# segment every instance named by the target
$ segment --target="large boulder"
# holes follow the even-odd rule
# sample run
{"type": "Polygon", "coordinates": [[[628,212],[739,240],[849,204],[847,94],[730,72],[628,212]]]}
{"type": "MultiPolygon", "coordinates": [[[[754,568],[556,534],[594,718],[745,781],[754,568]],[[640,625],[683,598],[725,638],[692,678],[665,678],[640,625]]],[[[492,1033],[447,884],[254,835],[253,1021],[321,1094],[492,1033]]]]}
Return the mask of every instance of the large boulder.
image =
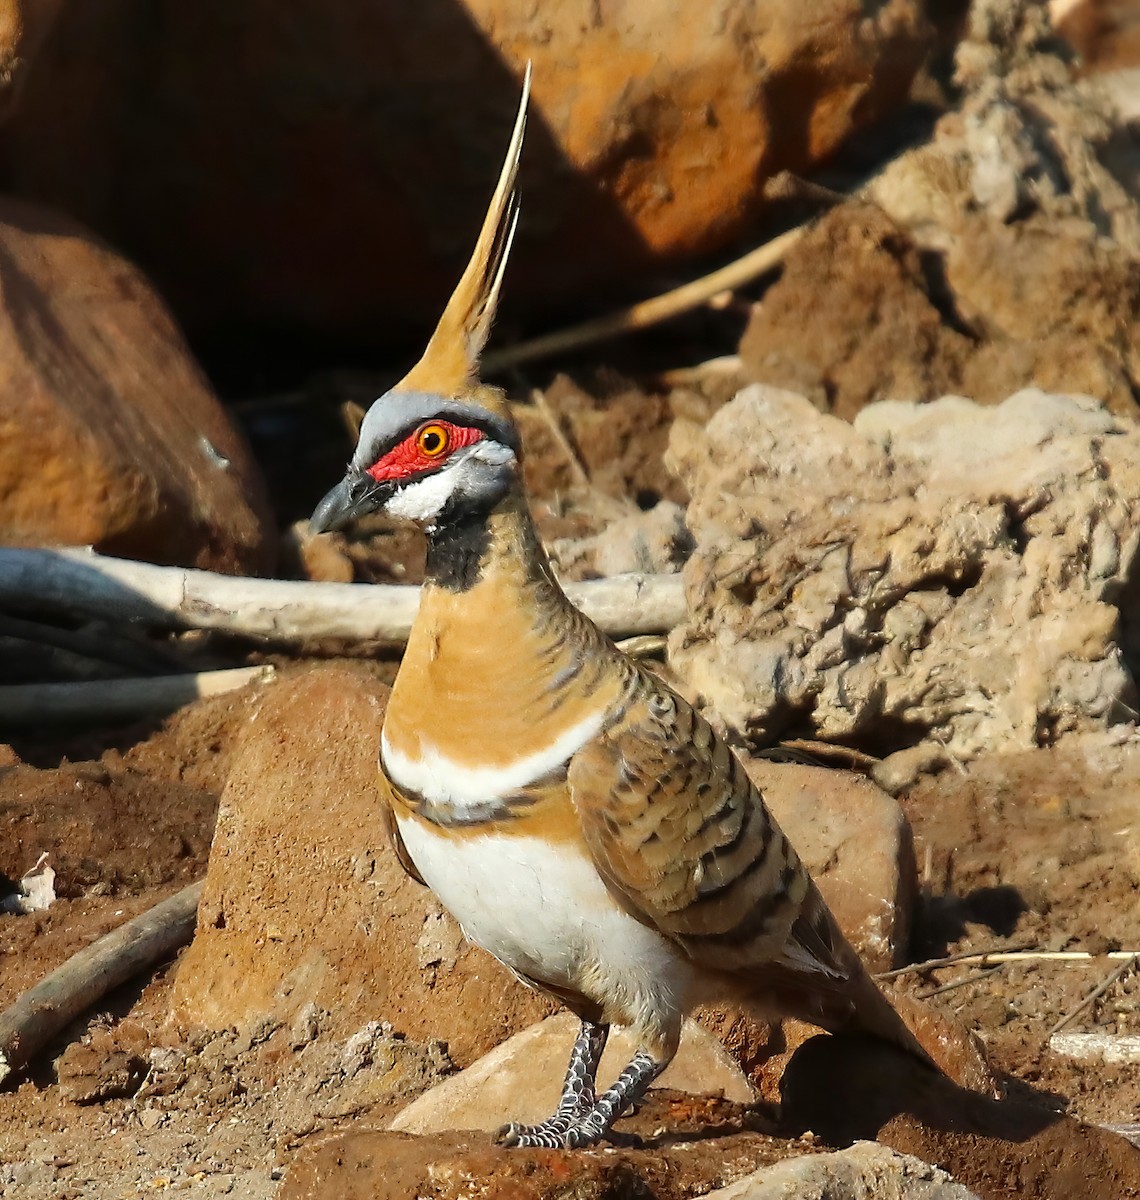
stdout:
{"type": "Polygon", "coordinates": [[[430,324],[462,265],[498,170],[527,59],[534,64],[534,104],[522,176],[526,202],[508,298],[525,312],[628,288],[638,272],[722,247],[754,230],[765,181],[782,168],[800,170],[827,157],[846,137],[902,101],[930,40],[920,0],[896,0],[871,6],[856,0],[771,0],[763,5],[679,0],[600,5],[574,0],[537,5],[527,0],[439,0],[413,5],[372,0],[311,0],[290,4],[206,2],[155,6],[146,0],[58,1],[54,28],[30,54],[19,102],[3,134],[2,163],[16,192],[63,206],[127,249],[154,273],[182,317],[198,328],[248,320],[373,341],[430,324]]]}
{"type": "Polygon", "coordinates": [[[263,484],[243,440],[210,389],[161,300],[137,269],[70,220],[22,202],[0,200],[0,542],[11,544],[90,544],[108,554],[235,572],[259,572],[271,564],[273,539],[263,484]]]}
{"type": "Polygon", "coordinates": [[[812,875],[838,923],[871,972],[885,971],[902,963],[908,953],[917,889],[913,842],[910,826],[897,800],[862,775],[835,769],[746,757],[746,769],[785,834],[812,875]]]}
{"type": "Polygon", "coordinates": [[[717,413],[704,429],[676,422],[670,454],[693,498],[686,516],[697,547],[684,572],[690,618],[669,636],[669,663],[714,716],[759,739],[790,733],[856,744],[878,755],[917,747],[966,760],[987,749],[1031,748],[1069,732],[1101,729],[1134,715],[1136,690],[1121,648],[1121,608],[1134,621],[1135,589],[1130,590],[1140,540],[1140,425],[1112,416],[1089,399],[1023,391],[991,409],[954,396],[926,405],[882,403],[864,409],[853,427],[789,392],[754,385],[717,413]]]}

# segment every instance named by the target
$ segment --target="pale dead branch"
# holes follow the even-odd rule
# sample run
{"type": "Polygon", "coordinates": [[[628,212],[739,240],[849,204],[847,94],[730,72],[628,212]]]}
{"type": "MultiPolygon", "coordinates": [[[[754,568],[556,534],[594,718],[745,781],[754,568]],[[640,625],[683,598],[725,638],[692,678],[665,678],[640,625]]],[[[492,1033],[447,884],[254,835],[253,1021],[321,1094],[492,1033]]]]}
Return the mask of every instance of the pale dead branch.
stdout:
{"type": "Polygon", "coordinates": [[[879,980],[895,978],[910,974],[917,974],[954,965],[963,966],[980,966],[1015,963],[1054,962],[1081,965],[1093,965],[1110,961],[1124,961],[1125,967],[1140,955],[1140,951],[1114,951],[1103,954],[1095,954],[1085,951],[1046,951],[1021,949],[1008,951],[968,952],[911,964],[876,974],[875,978],[879,980]]]}
{"type": "Polygon", "coordinates": [[[489,375],[529,362],[576,350],[654,325],[700,307],[722,292],[742,287],[779,266],[803,233],[806,225],[791,229],[721,268],[667,292],[614,313],[483,355],[483,368],[489,375]]]}
{"type": "MultiPolygon", "coordinates": [[[[0,605],[23,611],[52,611],[161,628],[209,629],[277,644],[332,639],[401,645],[406,639],[419,603],[419,588],[405,585],[366,585],[240,578],[187,568],[165,567],[101,556],[85,549],[34,549],[0,548],[0,605]]],[[[630,574],[565,586],[570,598],[607,633],[617,637],[668,632],[686,617],[682,580],[676,575],[630,574]]]]}

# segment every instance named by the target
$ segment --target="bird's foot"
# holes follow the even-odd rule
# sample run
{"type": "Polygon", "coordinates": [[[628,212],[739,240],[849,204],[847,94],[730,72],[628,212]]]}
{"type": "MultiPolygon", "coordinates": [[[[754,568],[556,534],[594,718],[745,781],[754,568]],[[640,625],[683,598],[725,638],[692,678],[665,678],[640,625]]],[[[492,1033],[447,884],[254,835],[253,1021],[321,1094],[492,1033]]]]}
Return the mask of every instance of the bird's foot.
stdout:
{"type": "Polygon", "coordinates": [[[529,1125],[513,1122],[500,1128],[495,1135],[495,1140],[505,1147],[564,1149],[583,1147],[599,1142],[608,1133],[612,1118],[607,1120],[607,1114],[595,1106],[576,1113],[559,1111],[541,1123],[529,1125]]]}
{"type": "Polygon", "coordinates": [[[547,1120],[531,1126],[512,1122],[496,1132],[496,1142],[507,1147],[565,1149],[586,1147],[601,1141],[609,1132],[614,1122],[630,1105],[638,1102],[650,1084],[665,1067],[666,1062],[655,1060],[642,1050],[625,1069],[612,1087],[595,1098],[591,1090],[581,1092],[576,1096],[565,1094],[558,1110],[547,1120]]]}

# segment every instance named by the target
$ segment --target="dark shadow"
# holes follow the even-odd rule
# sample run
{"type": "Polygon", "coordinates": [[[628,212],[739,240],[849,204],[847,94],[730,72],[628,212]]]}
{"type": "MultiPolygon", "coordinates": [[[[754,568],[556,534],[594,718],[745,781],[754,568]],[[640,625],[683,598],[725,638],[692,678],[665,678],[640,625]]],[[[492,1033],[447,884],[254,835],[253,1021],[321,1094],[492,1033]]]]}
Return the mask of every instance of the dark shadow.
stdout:
{"type": "Polygon", "coordinates": [[[167,718],[162,716],[125,723],[101,724],[79,723],[71,726],[53,724],[50,729],[17,727],[6,723],[0,710],[0,741],[10,746],[23,763],[39,769],[55,769],[65,764],[99,760],[109,749],[123,753],[157,733],[167,718]]]}
{"type": "MultiPolygon", "coordinates": [[[[56,767],[64,757],[76,761],[98,758],[106,749],[130,747],[155,732],[167,715],[141,720],[116,713],[110,702],[100,716],[69,724],[61,720],[47,728],[34,712],[18,718],[0,706],[0,742],[9,743],[24,762],[41,767],[56,767]]],[[[68,596],[85,593],[84,580],[98,577],[109,601],[103,612],[112,620],[122,604],[140,613],[138,624],[157,629],[170,629],[171,621],[159,606],[140,598],[132,588],[107,579],[95,564],[72,559],[56,561],[54,578],[63,584],[57,589],[46,586],[38,596],[28,596],[15,579],[14,596],[5,596],[0,587],[0,610],[45,621],[53,614],[66,615],[69,609],[68,596]]],[[[198,684],[193,674],[187,671],[183,680],[170,681],[170,711],[198,699],[198,684]]],[[[180,672],[172,662],[168,674],[173,677],[180,672]]],[[[12,566],[13,579],[20,574],[19,566],[12,566]]],[[[8,555],[20,555],[20,549],[7,549],[8,555]]]]}
{"type": "MultiPolygon", "coordinates": [[[[25,81],[18,109],[0,132],[3,189],[59,208],[77,217],[142,265],[172,304],[221,388],[232,391],[231,365],[254,392],[303,373],[305,364],[375,355],[377,347],[420,347],[466,261],[496,179],[520,97],[520,72],[503,60],[461,0],[430,0],[394,5],[367,0],[302,0],[288,5],[176,0],[66,0],[25,81]]],[[[508,321],[557,305],[559,297],[614,274],[614,261],[629,265],[630,278],[650,253],[614,195],[619,179],[644,150],[631,137],[586,177],[575,170],[532,103],[520,179],[525,202],[504,306],[508,321]],[[557,227],[560,261],[528,262],[527,242],[557,227]]],[[[582,88],[614,85],[614,79],[584,70],[582,88]]]]}
{"type": "Polygon", "coordinates": [[[901,1115],[912,1117],[929,1130],[964,1135],[982,1135],[1016,1143],[1025,1142],[1062,1118],[1043,1103],[993,1099],[958,1086],[944,1075],[926,1067],[903,1052],[874,1039],[860,1036],[820,1035],[807,1041],[792,1055],[781,1081],[782,1115],[785,1132],[798,1133],[810,1129],[830,1145],[842,1146],[861,1139],[876,1139],[890,1122],[901,1115]]]}
{"type": "Polygon", "coordinates": [[[999,937],[1009,937],[1015,932],[1019,919],[1030,909],[1019,890],[1011,885],[979,887],[961,897],[952,893],[924,897],[916,923],[917,940],[922,943],[917,952],[924,957],[941,957],[966,934],[968,925],[984,925],[999,937]]]}
{"type": "Polygon", "coordinates": [[[791,1058],[782,1080],[783,1114],[789,1136],[809,1130],[830,1146],[844,1146],[861,1139],[872,1139],[941,1167],[956,1181],[986,1199],[1015,1195],[1027,1200],[1111,1200],[1140,1192],[1140,1153],[1120,1135],[1054,1111],[1055,1097],[1031,1092],[1026,1085],[999,1102],[963,1089],[900,1052],[864,1038],[819,1036],[805,1043],[791,1058]]]}
{"type": "MultiPolygon", "coordinates": [[[[1134,685],[1131,694],[1124,699],[1132,710],[1140,708],[1140,701],[1135,684],[1140,683],[1140,561],[1139,559],[1124,582],[1107,590],[1105,600],[1116,605],[1120,613],[1118,641],[1123,659],[1134,685]]],[[[1115,717],[1121,721],[1129,719],[1129,714],[1123,712],[1115,717]]],[[[1131,711],[1131,718],[1135,719],[1137,711],[1131,711]]]]}
{"type": "Polygon", "coordinates": [[[957,299],[947,277],[945,253],[931,249],[919,249],[919,259],[927,296],[938,311],[944,324],[976,344],[982,341],[978,331],[973,328],[958,307],[957,299]]]}

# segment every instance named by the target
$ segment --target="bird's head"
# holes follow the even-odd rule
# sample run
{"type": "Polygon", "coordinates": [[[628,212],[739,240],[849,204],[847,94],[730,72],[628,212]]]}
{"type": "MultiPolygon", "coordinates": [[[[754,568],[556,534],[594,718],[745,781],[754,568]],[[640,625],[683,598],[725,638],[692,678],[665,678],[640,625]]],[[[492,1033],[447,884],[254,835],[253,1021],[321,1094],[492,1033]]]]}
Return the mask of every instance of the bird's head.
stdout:
{"type": "Polygon", "coordinates": [[[476,397],[449,400],[434,393],[395,389],[374,402],[363,419],[356,451],[345,477],[319,504],[309,525],[316,533],[336,529],[375,511],[416,522],[430,529],[492,509],[517,481],[520,449],[518,431],[502,403],[494,396],[481,403],[476,397]]]}
{"type": "Polygon", "coordinates": [[[402,381],[372,404],[361,423],[357,447],[345,477],[319,504],[309,524],[314,533],[334,530],[375,511],[416,521],[430,529],[488,510],[508,492],[518,478],[519,436],[502,393],[478,381],[479,357],[489,334],[518,217],[518,201],[515,185],[525,126],[530,77],[528,63],[518,113],[504,164],[470,261],[420,360],[402,381]]]}

